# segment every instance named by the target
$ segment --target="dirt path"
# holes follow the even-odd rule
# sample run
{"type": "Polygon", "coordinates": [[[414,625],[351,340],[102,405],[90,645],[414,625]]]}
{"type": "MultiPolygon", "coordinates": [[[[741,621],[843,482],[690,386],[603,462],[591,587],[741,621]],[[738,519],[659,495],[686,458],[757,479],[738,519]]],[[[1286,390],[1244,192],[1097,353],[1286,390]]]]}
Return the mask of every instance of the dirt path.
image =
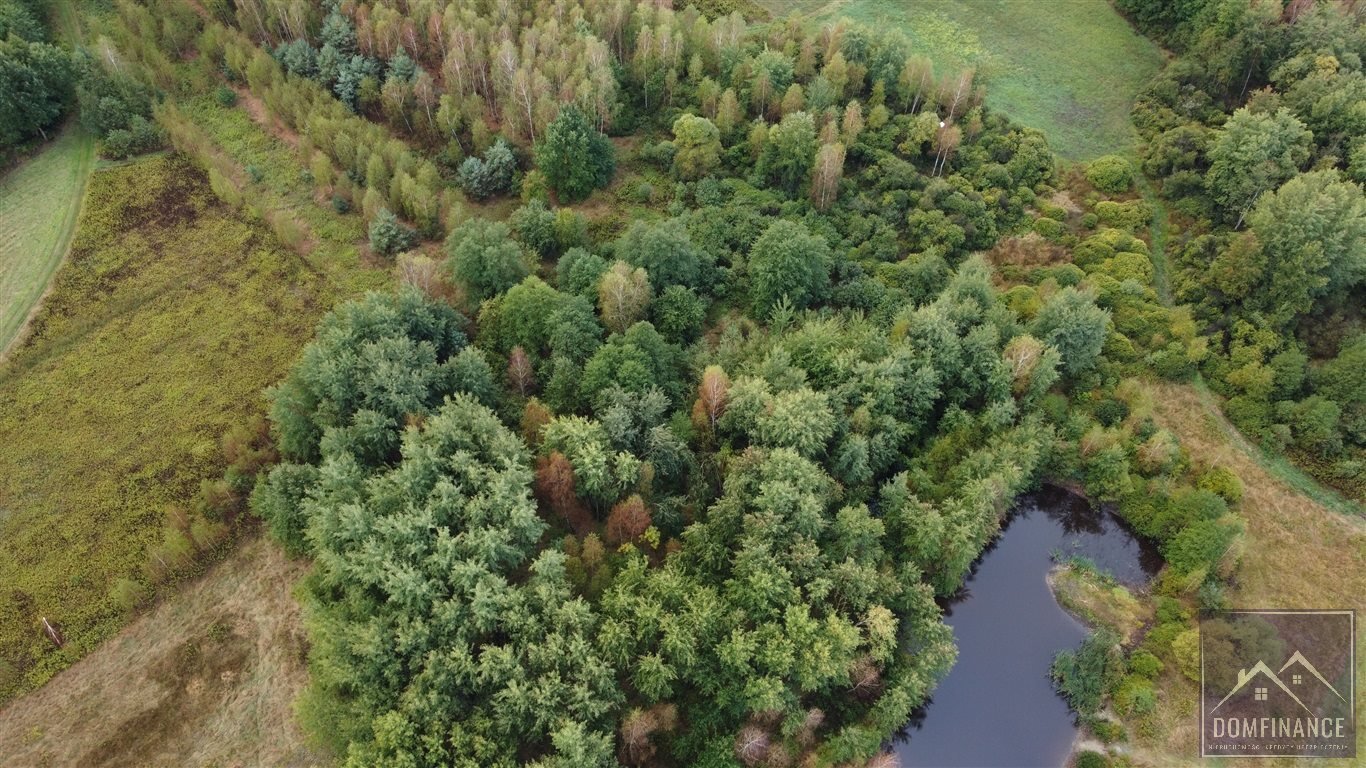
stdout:
{"type": "Polygon", "coordinates": [[[310,766],[330,764],[328,758],[309,747],[294,720],[291,704],[308,680],[304,660],[306,641],[299,608],[291,593],[306,566],[286,559],[277,547],[260,537],[245,542],[225,561],[135,621],[109,641],[38,690],[16,700],[0,711],[0,752],[7,767],[50,766],[310,766]]]}

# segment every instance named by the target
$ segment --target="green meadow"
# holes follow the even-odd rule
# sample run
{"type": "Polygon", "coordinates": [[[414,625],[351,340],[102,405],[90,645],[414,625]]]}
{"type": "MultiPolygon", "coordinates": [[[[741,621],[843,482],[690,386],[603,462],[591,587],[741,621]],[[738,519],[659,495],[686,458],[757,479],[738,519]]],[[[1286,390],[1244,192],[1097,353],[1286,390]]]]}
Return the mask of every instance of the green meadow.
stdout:
{"type": "Polygon", "coordinates": [[[972,65],[986,81],[987,103],[1021,123],[1044,131],[1056,152],[1066,160],[1085,161],[1104,154],[1130,151],[1139,139],[1128,116],[1137,92],[1159,70],[1163,59],[1161,49],[1137,32],[1104,0],[832,0],[761,0],[761,4],[776,18],[793,13],[818,24],[843,17],[879,28],[899,28],[909,37],[916,52],[930,56],[941,74],[972,65]]]}

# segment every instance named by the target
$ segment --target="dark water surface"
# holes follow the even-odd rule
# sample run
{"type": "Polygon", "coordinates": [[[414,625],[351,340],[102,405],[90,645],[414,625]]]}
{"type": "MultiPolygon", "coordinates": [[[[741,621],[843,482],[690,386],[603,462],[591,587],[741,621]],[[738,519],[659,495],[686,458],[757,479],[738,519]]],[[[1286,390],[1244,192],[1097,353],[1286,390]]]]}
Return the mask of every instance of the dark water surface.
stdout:
{"type": "Polygon", "coordinates": [[[1094,510],[1080,497],[1059,488],[1050,487],[1022,498],[994,544],[987,549],[962,591],[946,605],[944,621],[952,627],[959,652],[957,663],[935,691],[932,699],[894,740],[894,749],[903,767],[1002,766],[1013,768],[1061,765],[1067,757],[1076,732],[1072,714],[1052,686],[1047,672],[1057,651],[1077,646],[1088,630],[1059,607],[1046,582],[1054,553],[1085,556],[1126,585],[1142,584],[1161,567],[1160,557],[1150,545],[1141,541],[1108,512],[1094,510]]]}

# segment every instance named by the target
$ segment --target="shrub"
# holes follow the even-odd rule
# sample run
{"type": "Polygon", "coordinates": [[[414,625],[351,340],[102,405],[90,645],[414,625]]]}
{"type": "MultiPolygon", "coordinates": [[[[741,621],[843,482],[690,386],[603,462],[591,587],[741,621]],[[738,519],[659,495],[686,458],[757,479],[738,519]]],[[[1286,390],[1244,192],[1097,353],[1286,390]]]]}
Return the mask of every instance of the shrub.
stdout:
{"type": "Polygon", "coordinates": [[[1051,218],[1039,218],[1034,221],[1033,226],[1033,230],[1047,239],[1051,241],[1057,241],[1066,231],[1064,226],[1061,222],[1051,218]]]}
{"type": "Polygon", "coordinates": [[[1106,756],[1090,750],[1078,753],[1075,764],[1075,768],[1110,768],[1111,763],[1106,756]]]}
{"type": "Polygon", "coordinates": [[[1130,655],[1128,664],[1130,672],[1150,680],[1155,680],[1163,668],[1163,664],[1157,656],[1146,650],[1138,649],[1130,655]]]}
{"type": "Polygon", "coordinates": [[[223,107],[232,107],[236,105],[238,99],[236,92],[226,86],[219,86],[214,93],[215,100],[223,107]]]}
{"type": "Polygon", "coordinates": [[[1200,489],[1211,491],[1219,495],[1230,505],[1236,504],[1241,500],[1243,493],[1243,486],[1240,479],[1229,469],[1218,465],[1206,471],[1198,478],[1197,485],[1200,489]]]}
{"type": "Polygon", "coordinates": [[[1102,629],[1087,637],[1078,649],[1061,651],[1055,656],[1051,670],[1051,675],[1058,690],[1068,701],[1073,710],[1084,715],[1095,714],[1101,707],[1105,694],[1117,684],[1124,674],[1124,659],[1118,647],[1118,637],[1111,631],[1102,629]]]}
{"type": "Polygon", "coordinates": [[[1128,202],[1118,202],[1106,200],[1098,202],[1093,209],[1099,222],[1107,226],[1132,232],[1144,225],[1150,214],[1146,205],[1140,201],[1128,202]]]}
{"type": "Polygon", "coordinates": [[[1114,194],[1122,193],[1130,190],[1133,184],[1134,176],[1132,165],[1126,159],[1115,155],[1108,155],[1099,158],[1089,164],[1086,170],[1086,177],[1091,184],[1103,192],[1114,194]]]}

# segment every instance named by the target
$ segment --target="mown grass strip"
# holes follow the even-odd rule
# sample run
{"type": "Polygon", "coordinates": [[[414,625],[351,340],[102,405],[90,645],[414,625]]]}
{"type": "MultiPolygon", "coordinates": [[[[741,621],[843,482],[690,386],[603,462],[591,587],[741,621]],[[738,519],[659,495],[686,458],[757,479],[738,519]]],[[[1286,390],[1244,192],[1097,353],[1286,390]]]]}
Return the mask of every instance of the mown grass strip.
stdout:
{"type": "Polygon", "coordinates": [[[5,352],[23,327],[34,306],[40,299],[70,244],[94,160],[94,139],[73,124],[53,143],[0,179],[0,357],[5,352]]]}

